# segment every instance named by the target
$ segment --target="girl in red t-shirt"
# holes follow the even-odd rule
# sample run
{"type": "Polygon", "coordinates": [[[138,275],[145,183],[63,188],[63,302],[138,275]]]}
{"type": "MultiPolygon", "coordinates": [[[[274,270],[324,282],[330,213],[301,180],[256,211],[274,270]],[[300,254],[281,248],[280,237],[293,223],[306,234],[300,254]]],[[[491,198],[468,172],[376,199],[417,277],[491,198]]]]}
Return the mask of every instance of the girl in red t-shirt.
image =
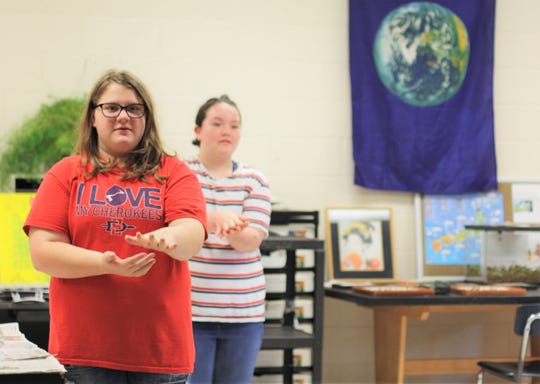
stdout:
{"type": "Polygon", "coordinates": [[[47,172],[39,188],[24,226],[29,238],[32,261],[36,269],[50,275],[50,334],[49,349],[67,369],[66,382],[79,384],[92,383],[184,383],[192,371],[195,357],[191,323],[190,274],[187,260],[200,249],[206,236],[206,217],[205,202],[197,179],[187,166],[176,157],[165,153],[158,134],[153,105],[149,93],[139,80],[127,72],[109,71],[97,81],[89,96],[80,126],[75,155],[62,159],[47,172]]]}

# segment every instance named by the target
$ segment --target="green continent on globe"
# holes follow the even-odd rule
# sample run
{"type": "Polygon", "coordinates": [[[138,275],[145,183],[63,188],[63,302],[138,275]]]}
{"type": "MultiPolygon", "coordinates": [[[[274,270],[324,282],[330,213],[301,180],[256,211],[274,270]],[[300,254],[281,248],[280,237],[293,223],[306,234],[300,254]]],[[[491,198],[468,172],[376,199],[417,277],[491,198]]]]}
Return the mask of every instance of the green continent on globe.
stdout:
{"type": "Polygon", "coordinates": [[[426,2],[415,2],[397,8],[387,15],[380,25],[375,38],[373,56],[378,75],[386,88],[406,103],[423,107],[441,104],[456,94],[460,88],[466,75],[470,47],[468,35],[465,25],[458,16],[448,9],[437,4],[426,2]]]}

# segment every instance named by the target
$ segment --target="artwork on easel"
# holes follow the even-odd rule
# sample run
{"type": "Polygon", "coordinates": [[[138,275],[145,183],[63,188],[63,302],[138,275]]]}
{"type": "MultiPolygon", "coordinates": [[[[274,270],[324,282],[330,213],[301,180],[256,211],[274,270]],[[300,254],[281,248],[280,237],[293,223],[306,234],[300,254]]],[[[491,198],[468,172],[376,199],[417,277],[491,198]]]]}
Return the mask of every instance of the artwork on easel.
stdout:
{"type": "Polygon", "coordinates": [[[326,208],[327,240],[327,250],[330,279],[350,281],[369,279],[370,280],[393,279],[393,253],[391,219],[392,213],[390,208],[374,208],[362,207],[340,208],[326,208]]]}

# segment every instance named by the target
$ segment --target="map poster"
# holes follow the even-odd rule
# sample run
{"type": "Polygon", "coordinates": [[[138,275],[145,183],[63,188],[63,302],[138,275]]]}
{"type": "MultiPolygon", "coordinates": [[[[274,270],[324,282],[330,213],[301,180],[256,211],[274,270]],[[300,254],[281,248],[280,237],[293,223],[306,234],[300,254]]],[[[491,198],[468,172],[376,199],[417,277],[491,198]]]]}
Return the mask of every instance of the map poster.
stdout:
{"type": "Polygon", "coordinates": [[[28,238],[22,228],[30,207],[34,193],[0,193],[0,205],[2,213],[2,219],[0,222],[0,233],[2,233],[2,240],[0,243],[0,286],[7,287],[39,287],[48,286],[49,276],[34,269],[31,261],[28,238]]]}
{"type": "Polygon", "coordinates": [[[423,242],[424,253],[423,258],[423,276],[465,276],[465,265],[479,265],[482,252],[482,235],[477,231],[465,230],[464,226],[473,224],[494,225],[504,223],[504,199],[502,193],[493,191],[466,194],[424,195],[422,200],[423,242]]]}

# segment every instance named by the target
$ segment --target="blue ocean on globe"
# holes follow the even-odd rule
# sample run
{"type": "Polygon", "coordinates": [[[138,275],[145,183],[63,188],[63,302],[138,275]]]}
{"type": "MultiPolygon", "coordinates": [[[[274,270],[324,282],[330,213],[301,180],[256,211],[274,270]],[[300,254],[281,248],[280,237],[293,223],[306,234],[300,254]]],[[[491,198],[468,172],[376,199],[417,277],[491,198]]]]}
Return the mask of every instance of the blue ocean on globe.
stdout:
{"type": "Polygon", "coordinates": [[[413,2],[395,9],[386,16],[378,29],[375,39],[373,52],[375,65],[379,78],[387,89],[406,103],[414,106],[425,107],[438,105],[446,101],[458,92],[466,75],[469,58],[470,45],[467,30],[461,19],[449,9],[430,2],[413,2]]]}

